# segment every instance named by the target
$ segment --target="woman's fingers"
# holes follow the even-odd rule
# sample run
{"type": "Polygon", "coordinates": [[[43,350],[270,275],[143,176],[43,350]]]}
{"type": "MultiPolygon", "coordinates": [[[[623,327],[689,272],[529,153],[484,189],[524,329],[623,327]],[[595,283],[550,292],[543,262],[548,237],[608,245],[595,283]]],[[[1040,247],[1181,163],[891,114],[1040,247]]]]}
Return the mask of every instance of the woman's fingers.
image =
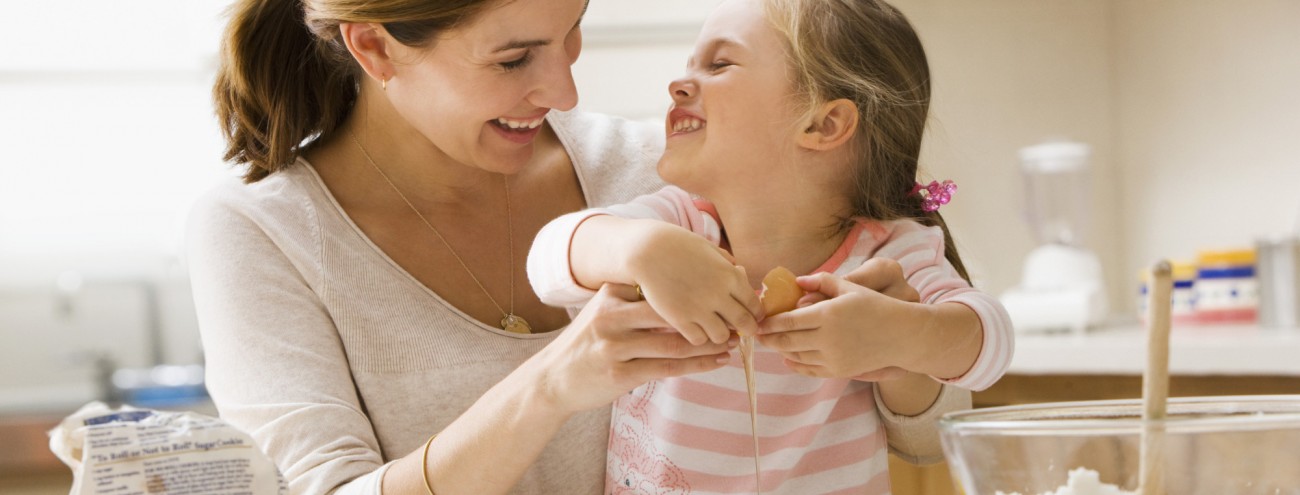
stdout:
{"type": "Polygon", "coordinates": [[[613,358],[618,361],[630,361],[638,359],[672,359],[691,358],[728,353],[739,341],[733,337],[720,343],[706,342],[699,345],[692,344],[679,334],[651,330],[629,332],[619,338],[617,342],[610,345],[616,348],[613,352],[613,358]]]}
{"type": "Polygon", "coordinates": [[[784,364],[793,371],[802,375],[818,378],[833,378],[834,374],[830,372],[827,368],[820,366],[803,364],[789,359],[785,359],[784,364]]]}
{"type": "Polygon", "coordinates": [[[621,364],[617,373],[623,375],[619,378],[638,384],[656,379],[680,376],[715,370],[725,365],[730,359],[730,353],[723,353],[689,358],[676,359],[656,358],[650,358],[638,359],[621,364]]]}
{"type": "Polygon", "coordinates": [[[822,352],[815,350],[809,350],[807,351],[783,351],[779,353],[787,360],[796,363],[815,366],[826,366],[822,352]]]}
{"type": "Polygon", "coordinates": [[[634,287],[620,284],[605,284],[588,305],[598,307],[591,310],[597,312],[596,322],[598,330],[639,329],[659,328],[671,326],[645,301],[640,301],[634,287]]]}
{"type": "Polygon", "coordinates": [[[854,380],[876,382],[894,380],[905,376],[909,373],[905,369],[898,367],[888,367],[868,372],[852,377],[854,380]]]}

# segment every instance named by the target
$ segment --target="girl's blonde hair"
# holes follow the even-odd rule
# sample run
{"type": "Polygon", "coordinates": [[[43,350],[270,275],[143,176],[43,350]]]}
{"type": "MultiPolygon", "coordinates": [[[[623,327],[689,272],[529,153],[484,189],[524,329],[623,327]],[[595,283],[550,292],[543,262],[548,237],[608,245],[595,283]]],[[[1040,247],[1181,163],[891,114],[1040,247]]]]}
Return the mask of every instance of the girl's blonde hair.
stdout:
{"type": "Polygon", "coordinates": [[[427,46],[439,32],[462,25],[487,8],[504,0],[238,0],[232,7],[221,50],[221,62],[213,90],[215,109],[226,143],[225,160],[247,165],[243,180],[253,183],[291,164],[307,145],[331,137],[349,116],[357,97],[361,72],[341,40],[340,23],[379,23],[400,43],[414,47],[427,46]]]}
{"type": "Polygon", "coordinates": [[[766,0],[768,18],[787,41],[788,57],[797,89],[811,111],[819,103],[845,98],[858,106],[859,120],[853,144],[858,163],[854,168],[851,216],[880,220],[911,218],[929,226],[940,226],[945,236],[945,256],[963,278],[969,279],[943,218],[936,212],[924,212],[920,196],[911,193],[917,179],[918,160],[930,101],[930,76],[926,55],[917,34],[899,10],[881,0],[766,0]]]}

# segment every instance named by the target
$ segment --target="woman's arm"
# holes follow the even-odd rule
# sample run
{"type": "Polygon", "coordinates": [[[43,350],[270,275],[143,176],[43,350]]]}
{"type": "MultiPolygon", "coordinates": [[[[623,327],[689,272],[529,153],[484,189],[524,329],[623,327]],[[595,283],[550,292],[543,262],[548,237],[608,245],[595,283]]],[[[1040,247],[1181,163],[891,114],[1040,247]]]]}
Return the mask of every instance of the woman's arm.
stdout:
{"type": "Polygon", "coordinates": [[[205,359],[206,385],[223,419],[253,436],[259,446],[278,465],[293,493],[377,493],[384,466],[377,437],[357,394],[340,337],[314,288],[320,281],[319,275],[295,265],[285,250],[295,248],[294,242],[278,242],[239,206],[245,197],[219,197],[214,193],[194,205],[187,229],[187,257],[205,359]]]}
{"type": "Polygon", "coordinates": [[[305,249],[315,254],[314,244],[298,247],[262,229],[269,222],[250,219],[236,207],[207,202],[196,205],[190,224],[188,256],[206,358],[209,390],[224,420],[250,433],[283,472],[293,493],[381,493],[425,494],[423,472],[427,465],[431,485],[442,495],[507,493],[533,462],[563,423],[577,411],[606,407],[613,399],[650,379],[714,369],[729,357],[727,344],[690,345],[676,333],[645,330],[666,325],[629,287],[603,289],[563,333],[477,400],[472,406],[444,428],[431,445],[426,465],[419,449],[385,465],[374,427],[358,395],[339,334],[318,295],[320,275],[285,253],[284,249],[305,249]]]}
{"type": "Polygon", "coordinates": [[[729,360],[728,344],[689,345],[676,333],[652,331],[666,324],[629,286],[605,285],[557,339],[491,389],[467,411],[437,436],[430,446],[427,463],[421,462],[418,451],[395,463],[384,481],[385,493],[422,493],[422,480],[421,468],[428,469],[430,484],[437,494],[490,494],[508,491],[570,416],[578,411],[607,406],[615,399],[649,380],[718,369],[729,360]]]}

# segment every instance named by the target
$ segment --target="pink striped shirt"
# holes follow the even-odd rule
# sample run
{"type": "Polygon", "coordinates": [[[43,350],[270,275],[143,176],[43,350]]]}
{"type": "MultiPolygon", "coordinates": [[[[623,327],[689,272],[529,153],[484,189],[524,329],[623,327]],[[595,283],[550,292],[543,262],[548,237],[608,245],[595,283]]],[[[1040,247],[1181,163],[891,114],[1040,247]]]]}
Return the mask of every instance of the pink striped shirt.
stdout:
{"type": "MultiPolygon", "coordinates": [[[[754,493],[753,450],[743,367],[737,361],[716,371],[651,382],[614,402],[607,465],[606,493],[703,494],[754,493]]],[[[878,411],[872,383],[843,379],[818,379],[795,374],[782,364],[781,354],[758,345],[755,355],[763,493],[889,493],[885,428],[880,419],[889,412],[878,411]]],[[[978,391],[989,386],[1004,373],[1012,353],[1012,327],[999,302],[969,286],[945,259],[943,231],[906,220],[883,222],[859,221],[833,255],[817,270],[844,275],[874,256],[898,260],[907,279],[926,303],[957,302],[976,311],[984,327],[984,346],[972,369],[962,376],[941,382],[978,391]]],[[[575,283],[569,268],[569,243],[579,223],[593,215],[610,214],[625,218],[654,218],[683,226],[719,244],[722,232],[710,205],[674,186],[621,205],[573,213],[555,220],[540,232],[529,258],[529,276],[539,296],[550,305],[579,307],[595,293],[575,283]]]]}

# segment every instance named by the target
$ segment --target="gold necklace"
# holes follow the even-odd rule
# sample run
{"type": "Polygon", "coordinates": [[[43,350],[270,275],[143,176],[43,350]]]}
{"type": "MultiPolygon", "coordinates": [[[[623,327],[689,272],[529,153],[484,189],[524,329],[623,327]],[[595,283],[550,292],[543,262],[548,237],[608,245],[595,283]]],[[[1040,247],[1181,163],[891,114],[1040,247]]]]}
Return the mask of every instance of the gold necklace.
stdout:
{"type": "Polygon", "coordinates": [[[435,235],[444,245],[476,284],[503,316],[499,324],[502,329],[513,333],[528,334],[532,332],[531,327],[524,318],[514,314],[514,263],[512,218],[510,206],[509,181],[503,176],[506,201],[508,238],[510,258],[510,312],[505,311],[495,300],[445,238],[409,200],[395,184],[374,161],[356,137],[354,133],[349,130],[349,135],[368,162],[417,216],[435,235]]]}

